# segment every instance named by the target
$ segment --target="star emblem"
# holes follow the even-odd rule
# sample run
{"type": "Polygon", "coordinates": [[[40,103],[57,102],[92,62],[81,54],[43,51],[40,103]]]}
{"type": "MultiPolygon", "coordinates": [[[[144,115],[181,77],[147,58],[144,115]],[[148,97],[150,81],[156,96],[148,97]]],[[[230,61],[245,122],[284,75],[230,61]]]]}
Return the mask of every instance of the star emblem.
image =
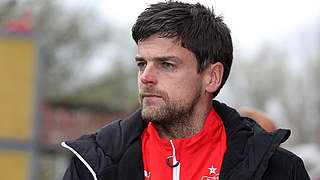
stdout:
{"type": "Polygon", "coordinates": [[[207,168],[210,170],[210,176],[212,174],[216,174],[216,172],[217,168],[213,168],[213,164],[211,168],[207,168]]]}

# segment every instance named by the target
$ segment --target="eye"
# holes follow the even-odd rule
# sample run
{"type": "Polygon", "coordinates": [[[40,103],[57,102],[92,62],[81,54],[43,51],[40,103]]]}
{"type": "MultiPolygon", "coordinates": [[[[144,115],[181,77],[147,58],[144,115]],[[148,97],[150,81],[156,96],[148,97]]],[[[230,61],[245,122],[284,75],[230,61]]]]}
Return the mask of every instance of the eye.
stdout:
{"type": "Polygon", "coordinates": [[[139,61],[141,62],[137,62],[137,65],[139,69],[141,69],[145,68],[147,64],[145,63],[147,62],[139,61]]]}
{"type": "Polygon", "coordinates": [[[173,68],[175,66],[173,64],[166,62],[164,62],[162,63],[165,68],[173,68]]]}

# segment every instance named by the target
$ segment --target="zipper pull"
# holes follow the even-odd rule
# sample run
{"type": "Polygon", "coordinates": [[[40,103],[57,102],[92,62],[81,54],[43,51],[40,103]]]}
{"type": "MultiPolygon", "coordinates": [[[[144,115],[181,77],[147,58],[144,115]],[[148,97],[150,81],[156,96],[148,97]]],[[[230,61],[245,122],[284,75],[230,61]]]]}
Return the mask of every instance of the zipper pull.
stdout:
{"type": "Polygon", "coordinates": [[[166,161],[168,166],[173,168],[178,166],[180,164],[177,160],[176,162],[175,150],[172,140],[170,140],[171,145],[173,150],[173,155],[168,157],[167,157],[166,161]],[[174,162],[173,166],[169,161],[169,159],[170,159],[173,158],[173,164],[174,162]]]}

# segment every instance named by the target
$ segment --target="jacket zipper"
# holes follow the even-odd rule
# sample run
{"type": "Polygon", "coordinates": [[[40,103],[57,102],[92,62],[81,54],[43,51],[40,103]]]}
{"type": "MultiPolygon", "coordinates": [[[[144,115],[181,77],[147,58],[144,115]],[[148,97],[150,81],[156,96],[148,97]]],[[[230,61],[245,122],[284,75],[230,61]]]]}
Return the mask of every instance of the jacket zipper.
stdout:
{"type": "MultiPolygon", "coordinates": [[[[173,167],[173,180],[180,180],[180,162],[179,165],[175,167],[173,167]]],[[[175,149],[174,145],[171,139],[170,142],[172,147],[173,153],[173,164],[175,164],[179,162],[176,160],[175,149]]]]}

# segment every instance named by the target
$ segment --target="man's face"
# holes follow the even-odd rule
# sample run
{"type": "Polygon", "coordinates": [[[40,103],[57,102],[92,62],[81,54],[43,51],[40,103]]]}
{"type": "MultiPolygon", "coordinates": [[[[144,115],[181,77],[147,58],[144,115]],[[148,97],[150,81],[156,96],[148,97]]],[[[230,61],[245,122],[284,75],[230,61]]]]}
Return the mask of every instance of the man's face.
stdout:
{"type": "Polygon", "coordinates": [[[154,35],[144,40],[138,42],[138,53],[136,57],[136,62],[139,69],[138,81],[139,87],[139,99],[142,106],[142,118],[147,121],[159,122],[166,122],[175,121],[179,122],[183,116],[190,114],[198,103],[204,91],[202,84],[203,75],[197,73],[197,62],[193,53],[185,48],[181,47],[180,43],[176,41],[176,38],[158,38],[158,35],[154,35]]]}

